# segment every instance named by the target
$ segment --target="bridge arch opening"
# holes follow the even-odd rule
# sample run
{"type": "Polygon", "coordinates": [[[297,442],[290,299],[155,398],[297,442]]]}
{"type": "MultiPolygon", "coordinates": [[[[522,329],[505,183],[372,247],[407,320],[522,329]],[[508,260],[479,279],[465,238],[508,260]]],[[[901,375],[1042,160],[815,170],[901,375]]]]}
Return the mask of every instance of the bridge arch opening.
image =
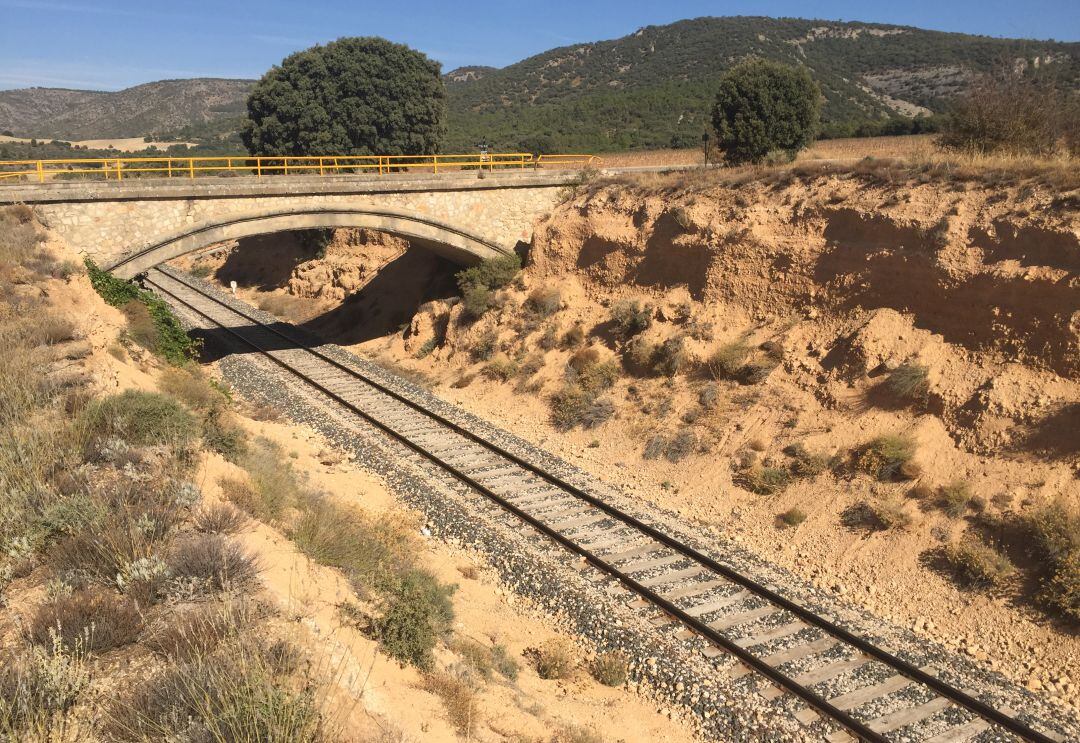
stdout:
{"type": "Polygon", "coordinates": [[[440,252],[390,233],[364,228],[316,228],[255,235],[221,243],[177,257],[168,263],[226,289],[235,282],[237,295],[248,303],[312,332],[329,341],[345,346],[399,335],[421,306],[434,300],[452,300],[458,293],[455,275],[463,267],[440,252]]]}
{"type": "Polygon", "coordinates": [[[160,263],[222,243],[263,235],[302,230],[342,228],[357,228],[378,231],[399,237],[459,265],[471,265],[483,260],[509,254],[511,249],[494,243],[469,230],[418,215],[373,209],[317,208],[253,214],[231,218],[224,221],[192,226],[130,253],[105,267],[120,278],[132,278],[160,263]]]}

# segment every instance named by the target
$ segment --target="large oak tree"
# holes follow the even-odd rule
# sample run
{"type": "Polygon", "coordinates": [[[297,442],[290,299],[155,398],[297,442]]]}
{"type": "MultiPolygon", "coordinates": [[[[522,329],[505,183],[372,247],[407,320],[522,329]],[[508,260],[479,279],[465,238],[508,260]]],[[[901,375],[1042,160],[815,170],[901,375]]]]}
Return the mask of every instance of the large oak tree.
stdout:
{"type": "Polygon", "coordinates": [[[445,93],[439,63],[408,47],[375,37],[344,38],[292,54],[264,75],[255,86],[247,102],[248,119],[242,132],[243,142],[252,155],[284,155],[369,154],[414,155],[436,153],[445,132],[445,93]]]}

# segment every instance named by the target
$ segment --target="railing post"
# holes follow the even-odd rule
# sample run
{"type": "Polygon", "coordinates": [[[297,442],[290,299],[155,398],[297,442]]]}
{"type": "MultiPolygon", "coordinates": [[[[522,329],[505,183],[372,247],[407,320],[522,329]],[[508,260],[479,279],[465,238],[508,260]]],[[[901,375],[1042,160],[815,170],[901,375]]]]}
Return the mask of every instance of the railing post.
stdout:
{"type": "Polygon", "coordinates": [[[189,176],[192,180],[194,177],[194,158],[188,158],[189,164],[189,176]]]}
{"type": "Polygon", "coordinates": [[[255,159],[256,161],[256,169],[257,177],[261,179],[261,162],[262,158],[257,156],[255,159]]]}
{"type": "Polygon", "coordinates": [[[36,164],[36,168],[39,182],[44,182],[44,174],[43,163],[39,160],[36,164]]]}
{"type": "Polygon", "coordinates": [[[286,175],[288,174],[288,159],[287,157],[283,157],[283,174],[286,175]]]}
{"type": "Polygon", "coordinates": [[[167,161],[167,174],[169,178],[171,178],[173,174],[172,165],[172,160],[170,156],[167,161]]]}
{"type": "Polygon", "coordinates": [[[324,175],[323,159],[320,155],[319,160],[319,164],[320,176],[324,175]]]}
{"type": "Polygon", "coordinates": [[[117,158],[116,162],[117,168],[117,177],[118,181],[122,180],[122,162],[120,158],[117,158]]]}
{"type": "Polygon", "coordinates": [[[438,158],[437,154],[433,156],[433,173],[437,174],[438,172],[438,158]]]}
{"type": "Polygon", "coordinates": [[[227,172],[232,172],[233,168],[232,163],[232,158],[228,156],[227,161],[227,172]]]}

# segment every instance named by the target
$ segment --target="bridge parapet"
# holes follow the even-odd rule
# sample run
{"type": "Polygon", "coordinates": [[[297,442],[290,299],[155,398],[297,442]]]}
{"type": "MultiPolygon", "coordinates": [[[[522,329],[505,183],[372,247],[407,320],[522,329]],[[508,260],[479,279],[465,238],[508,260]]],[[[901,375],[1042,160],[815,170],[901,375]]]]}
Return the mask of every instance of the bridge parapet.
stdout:
{"type": "Polygon", "coordinates": [[[533,222],[553,208],[563,187],[580,179],[575,171],[526,171],[487,171],[479,178],[476,170],[441,174],[406,174],[204,178],[200,179],[138,179],[116,182],[72,181],[0,186],[0,203],[30,203],[45,222],[72,245],[106,266],[116,266],[118,275],[131,275],[176,255],[233,237],[292,229],[331,226],[369,227],[399,234],[464,264],[516,249],[518,243],[531,241],[533,222]]]}

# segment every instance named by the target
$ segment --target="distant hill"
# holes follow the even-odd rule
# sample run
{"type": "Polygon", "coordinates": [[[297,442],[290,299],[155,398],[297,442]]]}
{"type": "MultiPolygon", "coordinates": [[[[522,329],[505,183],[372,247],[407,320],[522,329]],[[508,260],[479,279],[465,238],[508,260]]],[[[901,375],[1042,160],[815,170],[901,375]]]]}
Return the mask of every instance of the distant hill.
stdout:
{"type": "Polygon", "coordinates": [[[557,48],[509,66],[466,79],[452,71],[447,76],[450,110],[448,150],[463,147],[485,138],[497,147],[605,150],[642,147],[692,146],[699,145],[720,74],[749,55],[809,66],[827,98],[822,120],[831,135],[853,134],[865,123],[942,112],[975,75],[1004,64],[1058,76],[1061,84],[1077,89],[1080,78],[1080,44],[989,38],[890,25],[756,17],[694,18],[662,26],[648,26],[620,39],[557,48]]]}
{"type": "MultiPolygon", "coordinates": [[[[557,48],[501,69],[481,66],[461,67],[445,74],[449,106],[448,138],[443,151],[470,151],[482,139],[499,149],[557,151],[699,146],[720,74],[749,55],[809,66],[826,97],[822,123],[827,136],[911,129],[911,119],[943,112],[977,75],[1004,66],[1050,76],[1061,86],[1080,91],[1080,43],[1000,39],[882,24],[754,17],[694,18],[662,26],[649,26],[623,38],[557,48]]],[[[149,83],[114,93],[38,88],[0,92],[0,131],[41,138],[78,139],[152,135],[238,146],[235,134],[245,113],[245,102],[253,80],[193,79],[149,83]]]]}
{"type": "Polygon", "coordinates": [[[209,78],[197,78],[147,83],[116,92],[106,92],[40,88],[0,91],[0,131],[10,131],[17,136],[70,140],[130,137],[179,132],[186,128],[209,132],[219,123],[228,122],[224,132],[235,130],[246,112],[245,103],[253,81],[209,78]]]}

